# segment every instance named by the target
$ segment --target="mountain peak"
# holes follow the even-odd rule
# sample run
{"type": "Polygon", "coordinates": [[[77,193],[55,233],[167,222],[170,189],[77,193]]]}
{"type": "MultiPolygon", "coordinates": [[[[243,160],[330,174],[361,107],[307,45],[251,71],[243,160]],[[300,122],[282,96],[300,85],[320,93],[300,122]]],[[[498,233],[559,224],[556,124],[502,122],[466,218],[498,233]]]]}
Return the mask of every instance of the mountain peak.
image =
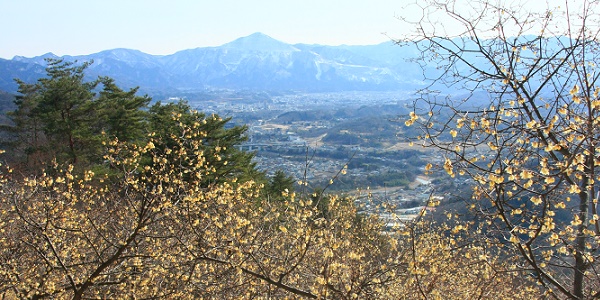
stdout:
{"type": "MultiPolygon", "coordinates": [[[[97,76],[109,76],[119,82],[125,82],[127,87],[140,86],[142,91],[155,93],[159,96],[201,92],[206,88],[227,89],[243,89],[285,91],[298,91],[385,90],[407,89],[422,84],[411,79],[423,74],[419,68],[414,72],[406,62],[405,50],[387,45],[359,46],[333,46],[290,44],[275,39],[261,33],[256,33],[239,38],[221,46],[183,50],[170,55],[156,55],[146,54],[138,50],[118,48],[87,55],[61,56],[67,61],[95,61],[86,72],[86,76],[93,78],[97,76]]],[[[41,57],[28,58],[18,57],[12,60],[0,60],[0,89],[16,93],[18,86],[11,78],[18,78],[27,82],[32,82],[44,76],[44,69],[47,65],[43,57],[57,57],[52,54],[46,54],[41,57]]]]}
{"type": "Polygon", "coordinates": [[[48,58],[59,59],[60,57],[56,55],[51,52],[50,52],[43,54],[43,55],[30,58],[23,56],[14,56],[11,60],[18,61],[28,61],[32,60],[37,62],[37,63],[41,65],[45,65],[45,59],[48,58]]]}
{"type": "Polygon", "coordinates": [[[119,60],[128,61],[139,59],[147,59],[153,56],[142,52],[138,50],[122,48],[117,48],[115,49],[106,50],[96,53],[100,56],[109,57],[119,60]]]}
{"type": "Polygon", "coordinates": [[[248,36],[239,38],[231,42],[227,43],[222,46],[223,48],[238,49],[252,51],[299,51],[295,47],[275,39],[263,33],[258,32],[252,34],[248,36]]]}

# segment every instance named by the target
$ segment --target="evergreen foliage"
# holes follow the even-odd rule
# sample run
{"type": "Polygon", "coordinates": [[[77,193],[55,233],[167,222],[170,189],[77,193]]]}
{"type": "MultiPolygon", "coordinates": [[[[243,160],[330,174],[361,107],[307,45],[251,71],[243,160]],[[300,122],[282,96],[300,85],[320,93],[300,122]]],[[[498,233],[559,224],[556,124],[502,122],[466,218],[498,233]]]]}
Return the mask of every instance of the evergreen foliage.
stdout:
{"type": "Polygon", "coordinates": [[[113,137],[121,141],[132,142],[143,140],[147,133],[147,123],[148,116],[147,107],[151,100],[148,96],[137,96],[138,87],[128,91],[124,91],[118,87],[112,78],[104,77],[100,79],[104,89],[99,93],[99,97],[94,102],[95,118],[97,122],[96,129],[106,133],[112,138],[113,137]]]}
{"type": "Polygon", "coordinates": [[[185,138],[199,141],[195,150],[203,155],[212,169],[209,175],[203,178],[203,185],[219,182],[230,181],[234,178],[242,182],[252,179],[261,181],[264,175],[256,170],[255,165],[252,161],[253,153],[241,151],[238,146],[248,138],[244,135],[247,129],[244,125],[227,128],[230,118],[223,119],[217,115],[208,116],[191,108],[184,100],[176,103],[163,104],[159,102],[149,108],[149,127],[153,136],[159,137],[155,146],[160,149],[166,149],[176,146],[176,141],[180,139],[181,132],[176,131],[181,124],[189,126],[195,130],[185,133],[185,138]]]}
{"type": "Polygon", "coordinates": [[[209,176],[203,178],[204,185],[236,178],[241,181],[252,179],[259,181],[263,176],[251,161],[254,154],[241,151],[236,147],[244,141],[247,128],[242,126],[228,126],[229,119],[223,119],[216,115],[207,116],[194,110],[185,102],[162,104],[158,102],[148,108],[151,99],[147,96],[137,96],[138,89],[122,90],[110,77],[101,77],[91,81],[85,81],[85,70],[91,63],[79,64],[48,58],[47,76],[32,85],[18,80],[20,94],[15,101],[16,109],[8,114],[13,126],[4,126],[3,130],[9,137],[4,143],[10,154],[8,159],[21,175],[40,174],[50,170],[53,165],[73,165],[79,170],[89,168],[106,173],[112,173],[105,164],[104,153],[106,143],[115,139],[121,142],[140,144],[148,141],[149,135],[160,137],[155,147],[164,149],[174,147],[175,140],[180,138],[178,128],[181,124],[192,126],[198,131],[185,133],[187,139],[199,139],[201,147],[195,150],[202,152],[213,169],[209,176]]]}
{"type": "Polygon", "coordinates": [[[294,188],[295,181],[294,178],[288,175],[282,170],[277,170],[272,178],[271,177],[264,189],[265,195],[271,199],[278,200],[285,199],[287,194],[293,193],[295,189],[294,188]]]}
{"type": "Polygon", "coordinates": [[[32,84],[17,80],[20,94],[15,101],[16,109],[7,114],[14,126],[8,130],[12,135],[11,144],[16,153],[23,153],[21,157],[12,155],[11,160],[22,164],[22,168],[40,173],[53,161],[59,164],[70,164],[81,166],[100,163],[102,154],[101,138],[104,133],[109,137],[113,136],[127,139],[141,138],[143,133],[140,129],[144,127],[143,110],[151,99],[135,96],[136,89],[126,92],[119,89],[110,78],[102,78],[92,81],[85,81],[85,69],[91,64],[87,62],[79,65],[75,63],[56,59],[47,59],[47,76],[32,84]],[[93,91],[101,82],[104,86],[98,98],[93,91]]]}

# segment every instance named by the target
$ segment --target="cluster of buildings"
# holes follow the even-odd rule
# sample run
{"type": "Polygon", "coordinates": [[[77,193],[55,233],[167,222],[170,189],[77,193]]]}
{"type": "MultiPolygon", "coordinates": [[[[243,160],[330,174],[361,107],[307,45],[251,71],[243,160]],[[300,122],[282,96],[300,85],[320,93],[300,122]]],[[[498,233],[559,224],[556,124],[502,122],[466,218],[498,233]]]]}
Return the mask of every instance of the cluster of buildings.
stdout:
{"type": "MultiPolygon", "coordinates": [[[[278,116],[288,112],[302,112],[324,110],[335,110],[341,108],[372,106],[384,104],[406,105],[405,101],[399,99],[400,95],[389,93],[346,92],[339,93],[304,94],[300,93],[274,96],[267,99],[256,100],[232,97],[215,100],[190,101],[191,106],[208,113],[216,113],[225,117],[231,117],[234,123],[248,126],[249,141],[239,147],[245,150],[256,152],[255,161],[258,167],[269,175],[280,169],[301,183],[307,183],[309,187],[322,187],[328,183],[330,179],[345,180],[351,178],[365,178],[370,175],[396,171],[402,165],[411,165],[415,169],[415,160],[435,163],[443,160],[434,153],[425,153],[420,157],[407,161],[386,157],[378,157],[379,162],[372,168],[356,168],[348,170],[348,174],[341,176],[340,172],[348,162],[349,158],[333,158],[327,154],[338,153],[341,149],[349,153],[353,153],[354,159],[364,156],[374,155],[375,151],[350,145],[329,145],[322,142],[317,138],[308,138],[303,134],[299,134],[300,130],[316,129],[333,125],[327,122],[307,120],[283,123],[277,120],[278,116]],[[318,150],[321,155],[314,155],[318,150]]],[[[443,200],[443,195],[433,193],[432,179],[422,176],[425,170],[416,168],[417,178],[408,186],[371,187],[368,182],[362,182],[344,193],[355,193],[357,205],[365,212],[378,214],[392,226],[397,222],[404,222],[416,218],[421,212],[435,209],[432,204],[443,200]]],[[[402,136],[397,141],[403,142],[402,136]]]]}

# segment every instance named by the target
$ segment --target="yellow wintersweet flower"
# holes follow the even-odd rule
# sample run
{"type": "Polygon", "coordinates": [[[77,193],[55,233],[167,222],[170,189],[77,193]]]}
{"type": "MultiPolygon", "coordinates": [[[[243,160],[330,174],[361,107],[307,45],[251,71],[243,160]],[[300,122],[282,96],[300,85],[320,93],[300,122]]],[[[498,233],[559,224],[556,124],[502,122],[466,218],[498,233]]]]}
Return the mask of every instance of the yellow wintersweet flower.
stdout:
{"type": "Polygon", "coordinates": [[[577,194],[581,191],[578,185],[574,184],[569,187],[569,193],[577,194]]]}
{"type": "Polygon", "coordinates": [[[453,138],[455,138],[457,135],[457,131],[455,130],[450,130],[450,133],[453,138]]]}

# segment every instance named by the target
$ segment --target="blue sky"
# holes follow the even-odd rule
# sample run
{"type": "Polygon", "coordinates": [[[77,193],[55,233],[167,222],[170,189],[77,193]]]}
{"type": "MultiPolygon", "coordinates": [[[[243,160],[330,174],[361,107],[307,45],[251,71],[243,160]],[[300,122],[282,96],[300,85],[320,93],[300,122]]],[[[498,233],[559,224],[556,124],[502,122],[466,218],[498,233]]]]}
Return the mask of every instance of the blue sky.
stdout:
{"type": "Polygon", "coordinates": [[[391,36],[403,26],[394,16],[403,11],[405,0],[195,0],[0,0],[0,10],[2,14],[0,21],[0,58],[9,59],[16,55],[31,57],[50,52],[60,55],[73,55],[88,54],[114,48],[124,48],[137,49],[150,54],[169,54],[185,49],[208,46],[216,46],[255,32],[261,32],[286,43],[314,43],[331,45],[348,44],[355,45],[374,44],[390,40],[384,33],[391,36]]]}
{"type": "MultiPolygon", "coordinates": [[[[180,50],[210,46],[218,46],[240,37],[260,32],[287,43],[300,43],[334,45],[346,44],[353,45],[377,44],[410,33],[415,29],[395,18],[400,15],[420,19],[424,0],[0,0],[0,58],[9,59],[16,55],[31,57],[51,52],[58,55],[83,55],[116,48],[136,49],[151,54],[171,54],[180,50]]],[[[513,6],[519,12],[542,10],[548,5],[560,16],[557,6],[564,6],[566,1],[575,13],[583,0],[489,0],[489,1],[513,6]]],[[[457,21],[428,13],[428,19],[440,26],[436,31],[451,34],[457,21]]],[[[456,7],[477,14],[482,4],[472,0],[456,0],[456,7]]],[[[494,22],[495,16],[487,16],[494,22]]]]}

